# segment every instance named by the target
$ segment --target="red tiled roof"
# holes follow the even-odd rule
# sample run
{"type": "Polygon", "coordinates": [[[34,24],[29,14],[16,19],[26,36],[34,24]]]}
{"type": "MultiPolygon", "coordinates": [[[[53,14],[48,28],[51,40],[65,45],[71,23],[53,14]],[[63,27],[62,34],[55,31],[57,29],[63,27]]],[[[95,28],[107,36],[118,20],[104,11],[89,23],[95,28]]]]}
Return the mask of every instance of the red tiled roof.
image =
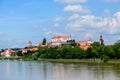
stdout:
{"type": "Polygon", "coordinates": [[[10,48],[9,48],[3,52],[0,53],[2,54],[0,55],[5,56],[7,52],[8,51],[11,56],[11,53],[16,52],[10,48]]]}
{"type": "Polygon", "coordinates": [[[14,51],[10,48],[8,48],[9,53],[16,52],[14,51]]]}
{"type": "Polygon", "coordinates": [[[37,51],[39,49],[37,48],[29,48],[27,49],[21,49],[22,53],[23,54],[28,52],[26,51],[37,51]]]}
{"type": "Polygon", "coordinates": [[[72,36],[53,36],[52,39],[57,38],[70,38],[72,36]]]}
{"type": "Polygon", "coordinates": [[[90,47],[87,45],[83,45],[79,47],[83,49],[86,50],[90,47]]]}

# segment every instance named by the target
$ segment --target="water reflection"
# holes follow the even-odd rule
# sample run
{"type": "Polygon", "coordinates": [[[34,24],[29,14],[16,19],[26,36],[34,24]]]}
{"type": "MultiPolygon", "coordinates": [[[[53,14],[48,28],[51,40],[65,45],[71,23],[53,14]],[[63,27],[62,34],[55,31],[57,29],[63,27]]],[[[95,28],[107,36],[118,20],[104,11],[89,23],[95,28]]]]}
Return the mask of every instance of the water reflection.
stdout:
{"type": "Polygon", "coordinates": [[[68,65],[59,63],[57,64],[55,64],[53,69],[54,71],[53,70],[54,74],[54,80],[70,80],[71,74],[71,67],[72,69],[71,65],[67,64],[68,65]]]}
{"type": "Polygon", "coordinates": [[[120,80],[120,65],[110,65],[94,64],[85,64],[81,63],[77,64],[72,64],[58,63],[42,62],[26,61],[9,61],[1,60],[0,63],[0,80],[120,80]]]}

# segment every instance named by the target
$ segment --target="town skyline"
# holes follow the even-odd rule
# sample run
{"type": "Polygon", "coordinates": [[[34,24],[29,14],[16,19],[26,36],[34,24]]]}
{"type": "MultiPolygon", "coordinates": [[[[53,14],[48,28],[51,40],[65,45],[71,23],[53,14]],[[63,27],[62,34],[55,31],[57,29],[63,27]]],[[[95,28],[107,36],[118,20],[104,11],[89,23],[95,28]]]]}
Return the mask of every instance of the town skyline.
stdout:
{"type": "Polygon", "coordinates": [[[113,44],[118,40],[120,40],[120,30],[119,32],[120,24],[120,0],[98,0],[100,1],[92,0],[93,1],[87,0],[38,0],[19,0],[21,1],[15,0],[1,0],[0,3],[0,11],[1,9],[0,18],[0,38],[1,36],[0,43],[0,49],[8,48],[25,47],[28,41],[32,41],[34,45],[35,44],[41,41],[45,38],[49,41],[51,41],[51,37],[57,35],[71,35],[73,39],[78,40],[84,40],[90,37],[92,38],[93,42],[95,41],[99,41],[99,36],[103,34],[104,43],[107,44],[113,44]]]}

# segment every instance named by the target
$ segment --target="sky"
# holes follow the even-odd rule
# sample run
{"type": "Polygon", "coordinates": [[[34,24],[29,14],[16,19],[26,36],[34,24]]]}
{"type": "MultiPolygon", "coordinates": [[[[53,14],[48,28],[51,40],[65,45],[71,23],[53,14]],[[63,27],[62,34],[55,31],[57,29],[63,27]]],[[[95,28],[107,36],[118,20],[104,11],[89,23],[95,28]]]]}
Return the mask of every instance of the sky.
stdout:
{"type": "Polygon", "coordinates": [[[0,0],[0,49],[9,48],[19,48],[27,46],[28,41],[32,41],[34,46],[37,42],[42,42],[43,38],[45,38],[49,41],[51,41],[52,36],[59,35],[71,35],[72,39],[79,40],[85,40],[89,37],[91,37],[93,42],[95,41],[99,41],[99,36],[102,35],[104,40],[105,45],[106,44],[113,44],[118,40],[120,40],[120,0],[0,0]]]}

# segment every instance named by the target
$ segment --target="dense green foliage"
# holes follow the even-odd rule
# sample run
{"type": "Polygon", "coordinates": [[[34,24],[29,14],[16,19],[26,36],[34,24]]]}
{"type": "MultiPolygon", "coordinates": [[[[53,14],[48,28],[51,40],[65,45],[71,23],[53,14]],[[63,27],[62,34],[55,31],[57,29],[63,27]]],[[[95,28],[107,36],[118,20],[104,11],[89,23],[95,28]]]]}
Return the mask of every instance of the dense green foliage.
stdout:
{"type": "Polygon", "coordinates": [[[90,48],[88,48],[88,50],[81,49],[78,45],[72,46],[74,45],[64,45],[61,47],[46,47],[48,46],[44,47],[38,47],[38,50],[36,51],[28,51],[28,52],[23,54],[19,51],[16,53],[12,54],[12,56],[22,56],[24,58],[31,58],[35,60],[40,59],[38,58],[47,59],[98,59],[104,61],[102,62],[106,62],[110,59],[120,59],[120,43],[115,43],[117,44],[107,46],[103,45],[99,45],[101,44],[98,42],[94,42],[93,45],[92,43],[90,48]]]}
{"type": "Polygon", "coordinates": [[[52,59],[79,59],[86,58],[87,54],[85,50],[81,49],[77,46],[74,47],[69,45],[65,45],[59,48],[58,47],[54,48],[50,47],[51,48],[47,47],[39,47],[38,51],[37,51],[34,53],[32,55],[31,52],[24,54],[26,55],[22,55],[25,56],[27,55],[25,54],[27,54],[28,57],[31,55],[32,58],[37,58],[52,59]]]}

